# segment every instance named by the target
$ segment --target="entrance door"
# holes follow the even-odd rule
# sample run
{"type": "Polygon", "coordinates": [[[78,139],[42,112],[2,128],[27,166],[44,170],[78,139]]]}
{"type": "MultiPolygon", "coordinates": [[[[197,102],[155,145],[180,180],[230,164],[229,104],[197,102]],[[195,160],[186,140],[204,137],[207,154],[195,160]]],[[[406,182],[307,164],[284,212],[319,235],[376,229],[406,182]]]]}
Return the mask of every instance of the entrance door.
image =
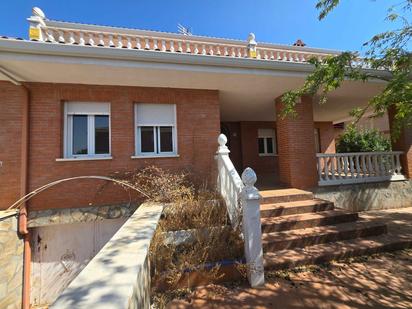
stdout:
{"type": "Polygon", "coordinates": [[[230,151],[229,155],[238,173],[240,174],[243,172],[242,167],[242,160],[241,141],[241,137],[240,122],[221,122],[221,133],[225,134],[228,140],[227,146],[230,151]]]}

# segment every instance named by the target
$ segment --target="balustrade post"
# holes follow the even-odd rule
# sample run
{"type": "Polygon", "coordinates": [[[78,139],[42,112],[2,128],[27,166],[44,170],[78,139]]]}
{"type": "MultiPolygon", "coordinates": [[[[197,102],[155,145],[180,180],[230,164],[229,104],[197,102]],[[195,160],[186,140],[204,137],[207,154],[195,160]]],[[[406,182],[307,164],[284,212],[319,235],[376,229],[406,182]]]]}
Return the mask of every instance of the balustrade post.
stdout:
{"type": "Polygon", "coordinates": [[[255,172],[250,168],[246,168],[241,176],[244,186],[240,195],[243,212],[242,223],[244,239],[245,253],[249,283],[253,287],[261,286],[265,283],[264,274],[262,240],[261,228],[260,207],[260,201],[261,197],[258,190],[254,185],[257,179],[255,172]]]}
{"type": "Polygon", "coordinates": [[[318,173],[319,181],[322,181],[322,171],[323,169],[321,164],[322,162],[322,158],[320,157],[318,157],[317,160],[318,173]]]}
{"type": "Polygon", "coordinates": [[[32,10],[32,16],[27,19],[29,22],[29,36],[30,40],[37,41],[43,41],[45,40],[42,28],[46,26],[45,21],[46,17],[44,13],[40,8],[36,7],[35,6],[32,10]]]}
{"type": "Polygon", "coordinates": [[[255,35],[252,33],[250,33],[248,37],[247,52],[247,57],[250,58],[256,58],[257,56],[256,49],[257,43],[255,39],[255,35]]]}
{"type": "Polygon", "coordinates": [[[226,145],[227,141],[227,137],[223,134],[220,134],[218,137],[218,145],[219,143],[218,149],[216,153],[215,159],[217,160],[218,170],[218,175],[217,184],[219,189],[222,184],[222,180],[221,177],[219,177],[221,169],[222,169],[222,163],[223,157],[228,156],[229,156],[230,151],[226,145]]]}

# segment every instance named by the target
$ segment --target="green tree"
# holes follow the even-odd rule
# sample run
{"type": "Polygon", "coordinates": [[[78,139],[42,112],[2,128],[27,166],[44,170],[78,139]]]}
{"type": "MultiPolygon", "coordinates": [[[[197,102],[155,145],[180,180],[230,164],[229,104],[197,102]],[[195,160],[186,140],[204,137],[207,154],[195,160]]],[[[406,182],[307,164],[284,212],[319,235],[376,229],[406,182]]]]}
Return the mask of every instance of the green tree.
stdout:
{"type": "MultiPolygon", "coordinates": [[[[398,138],[402,126],[412,126],[412,85],[411,81],[412,55],[408,48],[412,34],[412,27],[410,22],[412,7],[412,0],[405,0],[400,3],[389,8],[386,19],[394,25],[393,29],[377,34],[364,44],[367,49],[365,56],[361,60],[358,53],[348,51],[335,56],[328,56],[323,62],[314,57],[308,61],[314,66],[313,72],[308,75],[303,86],[297,89],[286,92],[283,96],[284,108],[282,113],[283,117],[296,115],[295,107],[302,95],[313,95],[318,94],[320,99],[319,104],[327,103],[327,95],[332,91],[340,87],[345,80],[362,81],[373,79],[378,79],[386,82],[385,88],[370,100],[365,107],[354,109],[351,113],[356,122],[364,115],[367,110],[371,110],[376,117],[381,116],[389,109],[394,109],[394,125],[391,133],[393,138],[398,138]]],[[[316,7],[319,11],[319,20],[323,19],[339,4],[340,0],[318,0],[316,7]]]]}

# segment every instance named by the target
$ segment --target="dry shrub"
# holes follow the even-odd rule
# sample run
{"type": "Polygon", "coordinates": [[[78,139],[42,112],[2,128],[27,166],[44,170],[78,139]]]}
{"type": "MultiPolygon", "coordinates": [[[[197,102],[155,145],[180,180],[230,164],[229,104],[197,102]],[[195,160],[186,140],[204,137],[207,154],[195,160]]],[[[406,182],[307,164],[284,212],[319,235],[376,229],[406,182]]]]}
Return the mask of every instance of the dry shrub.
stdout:
{"type": "Polygon", "coordinates": [[[187,195],[183,198],[176,199],[176,200],[165,207],[163,220],[159,223],[163,231],[171,231],[203,228],[215,226],[223,226],[228,224],[227,212],[220,198],[213,192],[202,191],[195,195],[187,195]]]}
{"type": "Polygon", "coordinates": [[[133,171],[117,172],[114,173],[110,176],[139,189],[146,194],[145,199],[150,201],[168,203],[173,202],[180,199],[189,198],[195,194],[195,190],[188,180],[188,174],[184,172],[170,173],[156,166],[149,166],[142,169],[137,169],[133,171]]]}
{"type": "MultiPolygon", "coordinates": [[[[171,173],[154,166],[150,166],[143,169],[124,173],[117,173],[112,176],[140,189],[147,195],[147,201],[166,203],[163,214],[151,243],[150,252],[150,263],[151,263],[153,295],[159,299],[164,299],[161,293],[155,294],[165,287],[176,287],[188,271],[196,271],[211,281],[219,278],[219,261],[236,259],[243,257],[243,243],[238,230],[234,231],[229,225],[228,218],[225,205],[217,193],[209,189],[205,184],[195,187],[191,181],[193,177],[190,173],[184,172],[171,173]],[[177,244],[164,241],[168,231],[190,230],[194,239],[189,243],[177,244]]],[[[158,300],[159,307],[163,307],[162,301],[158,300]]]]}
{"type": "Polygon", "coordinates": [[[157,230],[151,244],[150,256],[152,269],[154,278],[154,286],[158,286],[165,282],[170,287],[176,286],[188,271],[196,271],[206,278],[212,281],[220,278],[220,271],[219,261],[230,260],[241,258],[243,254],[243,242],[238,231],[234,231],[231,227],[226,225],[227,221],[227,215],[223,203],[209,202],[200,198],[205,195],[199,195],[199,199],[195,199],[188,201],[180,201],[169,206],[165,216],[160,222],[157,230]],[[166,232],[180,230],[189,228],[193,238],[191,242],[178,245],[165,242],[165,238],[166,232]]]}

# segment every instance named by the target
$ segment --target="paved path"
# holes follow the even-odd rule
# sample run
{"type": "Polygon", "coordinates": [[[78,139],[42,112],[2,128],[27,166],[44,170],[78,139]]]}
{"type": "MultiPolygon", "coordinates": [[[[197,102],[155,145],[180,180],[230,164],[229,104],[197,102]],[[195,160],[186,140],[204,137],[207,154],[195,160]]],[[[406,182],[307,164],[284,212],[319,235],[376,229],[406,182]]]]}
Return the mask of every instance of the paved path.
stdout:
{"type": "MultiPolygon", "coordinates": [[[[366,258],[358,258],[350,262],[334,262],[328,267],[315,268],[311,271],[282,273],[267,273],[267,283],[263,288],[253,289],[246,286],[234,286],[212,285],[195,290],[187,299],[171,301],[168,305],[168,309],[199,308],[220,308],[224,309],[237,308],[311,309],[354,308],[412,308],[412,249],[382,254],[366,258]]],[[[412,208],[404,208],[405,209],[378,211],[365,213],[361,216],[378,217],[388,223],[389,234],[412,239],[412,208]]]]}

